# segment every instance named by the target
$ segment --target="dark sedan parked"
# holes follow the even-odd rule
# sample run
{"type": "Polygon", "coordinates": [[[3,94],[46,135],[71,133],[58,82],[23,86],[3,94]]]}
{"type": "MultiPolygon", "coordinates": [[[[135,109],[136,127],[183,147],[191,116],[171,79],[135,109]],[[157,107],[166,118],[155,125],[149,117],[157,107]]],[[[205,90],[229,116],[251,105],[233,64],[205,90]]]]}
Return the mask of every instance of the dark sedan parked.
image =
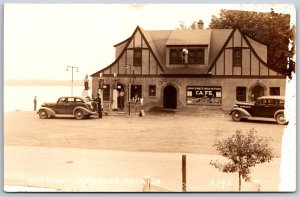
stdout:
{"type": "Polygon", "coordinates": [[[92,115],[97,114],[97,106],[95,102],[91,100],[90,99],[89,97],[75,96],[67,96],[65,97],[60,97],[56,103],[44,103],[38,111],[37,113],[41,119],[44,119],[49,117],[54,117],[59,114],[59,115],[66,114],[70,115],[74,115],[76,119],[81,119],[85,117],[88,117],[92,115]]]}
{"type": "Polygon", "coordinates": [[[287,122],[284,115],[284,97],[280,96],[262,96],[264,97],[260,97],[254,102],[256,103],[237,102],[233,109],[229,113],[234,121],[239,121],[242,119],[252,117],[254,117],[275,118],[276,122],[279,124],[286,124],[287,122]]]}

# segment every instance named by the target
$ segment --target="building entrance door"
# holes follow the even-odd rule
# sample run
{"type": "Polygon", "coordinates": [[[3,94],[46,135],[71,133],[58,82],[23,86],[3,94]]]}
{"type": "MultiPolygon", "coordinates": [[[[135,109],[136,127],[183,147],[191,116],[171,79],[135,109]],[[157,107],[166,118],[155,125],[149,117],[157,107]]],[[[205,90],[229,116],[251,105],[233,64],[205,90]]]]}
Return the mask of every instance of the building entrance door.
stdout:
{"type": "Polygon", "coordinates": [[[264,95],[264,89],[261,85],[257,85],[253,87],[252,92],[252,98],[254,102],[258,97],[260,97],[264,95]]]}
{"type": "Polygon", "coordinates": [[[175,87],[170,85],[169,85],[164,88],[163,99],[163,107],[166,109],[176,109],[177,107],[177,91],[175,87]]]}
{"type": "Polygon", "coordinates": [[[124,86],[122,84],[118,84],[117,89],[118,93],[117,102],[117,106],[119,109],[123,109],[124,107],[124,86]]]}

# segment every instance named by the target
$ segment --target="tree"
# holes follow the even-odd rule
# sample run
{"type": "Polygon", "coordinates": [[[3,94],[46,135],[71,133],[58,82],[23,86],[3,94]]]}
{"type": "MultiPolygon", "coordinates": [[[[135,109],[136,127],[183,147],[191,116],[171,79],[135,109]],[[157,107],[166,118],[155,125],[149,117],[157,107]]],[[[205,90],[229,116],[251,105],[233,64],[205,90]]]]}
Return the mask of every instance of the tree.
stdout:
{"type": "Polygon", "coordinates": [[[251,172],[250,168],[255,166],[257,164],[271,161],[274,156],[272,149],[270,147],[269,143],[271,139],[267,138],[263,138],[256,135],[256,131],[253,129],[250,130],[245,134],[239,129],[235,131],[235,134],[228,138],[221,141],[217,141],[214,145],[219,153],[230,160],[228,163],[222,164],[218,160],[214,161],[210,161],[210,165],[211,165],[223,172],[228,173],[232,173],[237,172],[239,179],[239,191],[241,191],[241,179],[243,179],[247,182],[251,180],[250,174],[251,172]]]}
{"type": "Polygon", "coordinates": [[[271,8],[271,12],[254,12],[235,10],[229,10],[221,9],[219,17],[212,16],[211,21],[209,27],[213,29],[232,28],[236,27],[238,25],[245,34],[254,39],[266,44],[268,47],[268,55],[267,62],[270,67],[279,72],[287,75],[289,71],[286,65],[289,65],[289,70],[295,71],[294,61],[292,59],[295,53],[295,26],[290,27],[290,15],[286,14],[276,13],[271,8]],[[292,46],[289,50],[290,39],[292,46]]]}

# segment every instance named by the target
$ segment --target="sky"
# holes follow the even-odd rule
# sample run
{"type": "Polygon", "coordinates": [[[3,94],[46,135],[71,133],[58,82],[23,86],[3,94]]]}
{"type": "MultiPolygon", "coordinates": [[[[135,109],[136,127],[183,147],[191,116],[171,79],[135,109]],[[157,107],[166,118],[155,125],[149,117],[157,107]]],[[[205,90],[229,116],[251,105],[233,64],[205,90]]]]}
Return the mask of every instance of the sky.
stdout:
{"type": "Polygon", "coordinates": [[[181,21],[189,26],[193,21],[204,20],[204,28],[208,27],[212,15],[218,16],[220,9],[231,9],[264,12],[269,12],[271,8],[280,13],[291,14],[292,20],[296,20],[294,6],[286,4],[262,4],[258,5],[246,4],[6,4],[4,7],[4,80],[19,79],[72,80],[72,70],[66,71],[67,66],[74,66],[79,68],[77,73],[75,68],[73,75],[74,80],[83,80],[86,74],[90,75],[111,64],[115,59],[115,50],[114,45],[130,37],[137,25],[146,30],[171,30],[176,29],[181,21]]]}

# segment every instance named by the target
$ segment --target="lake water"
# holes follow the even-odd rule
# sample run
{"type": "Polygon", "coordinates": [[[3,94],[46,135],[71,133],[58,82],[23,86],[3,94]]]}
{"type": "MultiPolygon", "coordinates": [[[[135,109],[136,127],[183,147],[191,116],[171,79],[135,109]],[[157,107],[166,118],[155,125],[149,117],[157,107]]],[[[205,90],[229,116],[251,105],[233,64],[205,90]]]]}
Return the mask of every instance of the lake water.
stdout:
{"type": "MultiPolygon", "coordinates": [[[[4,112],[21,110],[22,111],[34,111],[34,97],[37,96],[37,108],[38,110],[42,103],[47,102],[56,102],[59,97],[71,95],[71,86],[15,86],[4,86],[4,99],[3,103],[4,107],[4,112]]],[[[78,96],[82,95],[84,87],[82,86],[73,86],[73,95],[78,95],[78,96]]],[[[91,90],[89,90],[89,95],[91,95],[91,90]]]]}

